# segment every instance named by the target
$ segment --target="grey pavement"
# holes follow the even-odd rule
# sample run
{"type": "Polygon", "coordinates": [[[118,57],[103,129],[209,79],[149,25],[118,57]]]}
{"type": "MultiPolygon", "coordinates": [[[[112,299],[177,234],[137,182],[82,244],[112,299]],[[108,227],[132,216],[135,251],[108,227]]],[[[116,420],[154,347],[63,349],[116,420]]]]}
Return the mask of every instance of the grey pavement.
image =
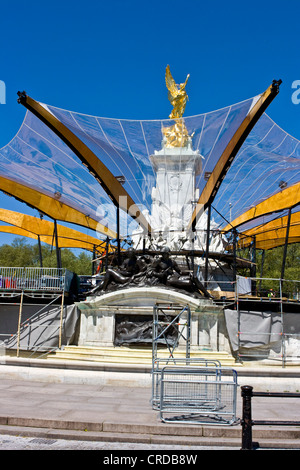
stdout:
{"type": "MultiPolygon", "coordinates": [[[[157,410],[153,410],[151,404],[151,386],[131,386],[127,383],[114,384],[104,383],[67,383],[63,381],[64,370],[56,371],[56,381],[51,378],[55,371],[49,369],[49,381],[29,380],[25,378],[0,378],[0,434],[2,438],[0,445],[6,447],[3,436],[11,435],[51,440],[64,439],[70,442],[78,441],[87,443],[80,445],[86,448],[90,441],[89,448],[95,446],[92,442],[106,443],[106,446],[116,443],[124,448],[125,442],[130,449],[134,445],[140,448],[170,446],[174,448],[239,448],[241,441],[241,425],[225,426],[197,425],[162,423],[157,410]],[[59,374],[63,377],[61,382],[57,382],[59,374]]],[[[298,398],[253,398],[252,419],[300,421],[300,403],[298,398]]],[[[265,448],[300,448],[300,427],[256,426],[253,430],[253,438],[258,440],[265,448]]],[[[242,400],[238,388],[237,413],[239,419],[242,415],[242,400]]]]}

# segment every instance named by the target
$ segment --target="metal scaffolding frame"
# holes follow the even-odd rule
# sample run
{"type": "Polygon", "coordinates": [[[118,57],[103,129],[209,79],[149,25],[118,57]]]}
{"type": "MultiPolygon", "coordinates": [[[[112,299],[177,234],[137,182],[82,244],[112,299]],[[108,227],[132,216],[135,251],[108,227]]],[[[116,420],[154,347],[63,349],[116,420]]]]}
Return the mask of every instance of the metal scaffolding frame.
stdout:
{"type": "Polygon", "coordinates": [[[152,357],[152,362],[159,357],[157,355],[159,341],[163,340],[168,348],[170,355],[169,357],[174,359],[174,351],[178,346],[181,338],[186,342],[186,357],[190,358],[191,317],[191,313],[189,305],[183,306],[179,304],[173,304],[161,303],[155,305],[153,309],[153,328],[152,357]],[[186,320],[181,319],[185,313],[186,315],[186,320]],[[175,337],[171,335],[175,332],[175,337]]]}

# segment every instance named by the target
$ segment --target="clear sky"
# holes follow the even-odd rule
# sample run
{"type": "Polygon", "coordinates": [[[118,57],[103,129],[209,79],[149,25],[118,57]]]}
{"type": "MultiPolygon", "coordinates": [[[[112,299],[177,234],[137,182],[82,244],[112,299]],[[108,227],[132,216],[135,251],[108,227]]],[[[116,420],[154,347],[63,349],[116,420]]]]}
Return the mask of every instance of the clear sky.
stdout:
{"type": "MultiPolygon", "coordinates": [[[[300,0],[277,1],[253,0],[249,2],[240,1],[164,0],[109,0],[61,1],[14,0],[7,2],[1,1],[0,6],[0,79],[6,86],[6,104],[0,104],[0,148],[8,143],[18,130],[25,115],[25,109],[17,103],[17,90],[24,90],[36,100],[62,108],[99,116],[140,119],[152,119],[167,118],[171,110],[164,79],[166,65],[170,64],[172,74],[177,82],[183,81],[190,74],[187,91],[190,98],[184,115],[194,115],[221,108],[259,94],[269,86],[273,79],[283,79],[280,93],[268,109],[269,116],[286,131],[300,140],[300,104],[292,103],[293,82],[300,79],[300,39],[299,30],[300,0]]],[[[1,194],[0,207],[35,215],[36,211],[1,194]]],[[[10,236],[0,234],[0,244],[9,242],[10,236]]]]}

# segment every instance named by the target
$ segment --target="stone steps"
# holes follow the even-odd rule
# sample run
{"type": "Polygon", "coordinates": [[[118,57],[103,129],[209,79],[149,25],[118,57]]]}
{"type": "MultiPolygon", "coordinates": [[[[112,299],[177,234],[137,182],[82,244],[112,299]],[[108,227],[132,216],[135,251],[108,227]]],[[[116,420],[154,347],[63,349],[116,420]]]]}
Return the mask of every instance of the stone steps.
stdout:
{"type": "MultiPolygon", "coordinates": [[[[52,360],[69,360],[80,361],[133,364],[143,364],[152,365],[152,350],[148,348],[113,347],[74,346],[67,346],[62,350],[58,350],[54,353],[49,354],[48,358],[52,360]]],[[[225,352],[213,351],[191,351],[190,354],[191,359],[199,358],[209,360],[219,360],[222,366],[231,366],[235,365],[234,358],[229,354],[225,352]]],[[[162,359],[170,357],[170,352],[166,349],[158,349],[158,357],[162,359]]],[[[178,350],[172,354],[176,358],[185,358],[185,350],[180,351],[178,350]]]]}

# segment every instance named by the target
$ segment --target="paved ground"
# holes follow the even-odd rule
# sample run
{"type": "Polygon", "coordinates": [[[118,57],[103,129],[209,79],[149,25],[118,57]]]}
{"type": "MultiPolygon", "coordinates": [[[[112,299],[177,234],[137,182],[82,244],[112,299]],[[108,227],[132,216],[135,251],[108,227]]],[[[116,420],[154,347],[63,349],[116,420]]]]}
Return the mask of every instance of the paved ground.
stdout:
{"type": "Polygon", "coordinates": [[[208,451],[215,450],[240,450],[239,446],[224,447],[220,446],[196,446],[180,445],[150,444],[111,442],[95,441],[95,442],[75,440],[57,439],[38,437],[15,436],[2,434],[0,437],[0,450],[64,450],[81,451],[85,450],[104,451],[142,451],[150,455],[154,451],[162,454],[168,451],[170,451],[187,455],[195,451],[199,452],[204,450],[208,451]]]}
{"type": "MultiPolygon", "coordinates": [[[[160,421],[158,412],[151,407],[151,388],[141,387],[132,387],[124,385],[117,386],[103,385],[57,383],[7,379],[0,379],[0,417],[7,416],[28,419],[32,418],[44,420],[56,420],[98,424],[102,422],[120,424],[130,423],[134,425],[144,424],[151,425],[158,425],[160,421]]],[[[252,415],[253,419],[300,420],[300,404],[298,398],[265,398],[253,397],[252,415]]],[[[241,418],[242,410],[242,400],[238,388],[237,399],[237,416],[241,418]]]]}
{"type": "MultiPolygon", "coordinates": [[[[239,449],[241,444],[241,426],[193,426],[165,424],[161,422],[158,412],[151,407],[151,388],[109,385],[74,384],[32,381],[20,379],[0,379],[0,450],[10,449],[85,450],[155,450],[160,451],[169,449],[175,451],[217,449],[239,449]]],[[[297,398],[258,398],[253,398],[252,419],[296,420],[300,421],[300,404],[297,398]]],[[[242,417],[242,401],[238,390],[237,417],[242,417]]],[[[268,438],[269,428],[265,428],[262,435],[268,438]]],[[[298,433],[292,442],[300,442],[298,433]]]]}

